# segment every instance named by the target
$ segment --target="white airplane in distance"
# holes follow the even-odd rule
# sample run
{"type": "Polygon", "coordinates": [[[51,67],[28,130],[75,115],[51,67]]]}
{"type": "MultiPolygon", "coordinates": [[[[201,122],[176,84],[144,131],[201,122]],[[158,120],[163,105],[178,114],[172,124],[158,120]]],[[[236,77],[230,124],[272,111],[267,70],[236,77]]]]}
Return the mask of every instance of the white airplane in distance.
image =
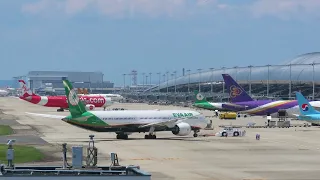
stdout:
{"type": "Polygon", "coordinates": [[[8,95],[9,93],[9,91],[2,89],[0,89],[0,96],[2,96],[3,97],[8,95]]]}
{"type": "Polygon", "coordinates": [[[70,115],[68,116],[42,114],[26,112],[27,114],[44,117],[60,119],[67,123],[86,129],[98,132],[115,132],[117,135],[117,139],[128,139],[128,135],[133,133],[148,132],[145,136],[145,139],[156,139],[154,132],[161,131],[170,131],[177,136],[188,136],[193,130],[194,132],[193,136],[197,138],[199,130],[206,127],[207,121],[203,115],[198,112],[189,110],[138,110],[116,111],[87,111],[77,95],[76,91],[72,87],[71,83],[67,80],[64,80],[63,83],[65,88],[67,100],[68,102],[70,115]]]}
{"type": "Polygon", "coordinates": [[[124,97],[118,94],[79,94],[79,95],[94,96],[102,96],[107,98],[111,98],[111,101],[118,101],[118,102],[124,99],[124,97]]]}

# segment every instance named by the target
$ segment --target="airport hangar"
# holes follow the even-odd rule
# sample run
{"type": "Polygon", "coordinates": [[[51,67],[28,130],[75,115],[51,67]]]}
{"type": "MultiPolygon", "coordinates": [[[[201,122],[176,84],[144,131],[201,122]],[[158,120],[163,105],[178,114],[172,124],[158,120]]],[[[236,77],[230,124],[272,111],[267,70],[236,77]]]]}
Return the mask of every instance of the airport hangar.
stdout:
{"type": "Polygon", "coordinates": [[[193,91],[197,90],[203,93],[208,100],[221,101],[227,101],[229,96],[224,86],[223,79],[221,74],[229,74],[250,94],[256,99],[266,99],[267,97],[270,99],[295,99],[295,91],[300,91],[309,99],[320,99],[320,52],[314,52],[301,55],[278,65],[253,66],[225,68],[216,69],[212,68],[207,71],[202,71],[198,68],[198,72],[192,74],[188,73],[183,76],[170,79],[150,88],[145,91],[148,95],[148,99],[165,99],[181,101],[195,100],[193,91]]]}
{"type": "Polygon", "coordinates": [[[104,80],[104,74],[101,72],[83,72],[61,71],[30,71],[27,76],[23,76],[15,77],[16,81],[20,78],[24,79],[30,88],[35,92],[39,94],[55,94],[64,95],[65,93],[64,87],[62,81],[63,80],[67,79],[73,84],[74,88],[83,88],[87,89],[92,93],[107,93],[114,92],[114,83],[104,80]]]}

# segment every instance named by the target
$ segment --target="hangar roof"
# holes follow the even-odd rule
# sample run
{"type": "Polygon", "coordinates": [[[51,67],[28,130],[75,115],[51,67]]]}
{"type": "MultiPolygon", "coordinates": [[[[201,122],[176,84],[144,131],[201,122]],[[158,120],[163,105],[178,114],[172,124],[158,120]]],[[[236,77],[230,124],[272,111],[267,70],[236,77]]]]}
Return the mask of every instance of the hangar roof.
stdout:
{"type": "MultiPolygon", "coordinates": [[[[269,81],[290,81],[290,73],[291,75],[291,81],[313,81],[313,67],[315,72],[314,77],[315,81],[320,82],[320,52],[312,52],[314,53],[309,53],[298,56],[295,58],[278,65],[249,66],[243,67],[238,67],[219,69],[210,70],[201,72],[193,73],[189,75],[181,76],[160,84],[160,89],[165,88],[169,86],[179,85],[191,83],[199,83],[199,81],[202,83],[215,81],[216,82],[223,81],[221,74],[229,74],[238,81],[250,81],[250,79],[253,81],[267,81],[269,76],[269,81]],[[251,79],[250,76],[250,70],[251,72],[251,79]]],[[[152,87],[157,88],[158,86],[152,87]]]]}

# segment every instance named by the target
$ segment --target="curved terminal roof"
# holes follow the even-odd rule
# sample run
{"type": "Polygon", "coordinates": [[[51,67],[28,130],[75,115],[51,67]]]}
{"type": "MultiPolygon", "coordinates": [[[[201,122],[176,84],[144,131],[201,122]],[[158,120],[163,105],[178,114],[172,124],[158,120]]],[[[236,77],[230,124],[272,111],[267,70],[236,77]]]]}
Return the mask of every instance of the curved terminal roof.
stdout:
{"type": "MultiPolygon", "coordinates": [[[[254,66],[226,68],[225,69],[209,70],[204,72],[198,73],[187,74],[184,76],[178,77],[162,83],[160,85],[160,89],[176,85],[188,84],[190,77],[190,84],[195,83],[215,82],[223,81],[222,74],[226,73],[231,75],[235,79],[238,81],[250,81],[250,70],[251,72],[251,81],[268,81],[268,71],[269,73],[269,81],[290,81],[290,73],[291,75],[291,81],[313,81],[313,63],[314,65],[314,75],[315,81],[320,82],[320,52],[314,52],[301,55],[289,61],[284,62],[283,64],[277,65],[254,66]],[[290,72],[291,67],[291,74],[290,72]]],[[[158,88],[158,85],[151,88],[151,89],[158,88]]]]}

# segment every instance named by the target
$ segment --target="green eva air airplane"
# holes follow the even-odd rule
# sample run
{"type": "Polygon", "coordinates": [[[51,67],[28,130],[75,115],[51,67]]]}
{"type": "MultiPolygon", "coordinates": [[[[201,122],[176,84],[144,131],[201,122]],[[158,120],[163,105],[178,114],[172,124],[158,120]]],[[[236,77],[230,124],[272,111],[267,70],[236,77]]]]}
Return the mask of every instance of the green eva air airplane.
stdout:
{"type": "Polygon", "coordinates": [[[76,92],[69,81],[65,80],[64,79],[63,84],[64,85],[69,107],[70,115],[68,116],[41,114],[26,112],[28,114],[44,117],[60,119],[67,123],[86,129],[99,132],[115,132],[117,135],[117,139],[128,139],[128,135],[137,132],[149,132],[145,135],[145,139],[156,139],[155,131],[171,131],[174,135],[181,136],[188,136],[192,131],[194,132],[193,137],[198,137],[197,133],[202,129],[206,127],[208,121],[198,111],[184,110],[135,110],[113,111],[87,111],[83,103],[79,99],[76,92]]]}
{"type": "Polygon", "coordinates": [[[206,101],[205,97],[200,93],[198,91],[194,91],[195,97],[196,97],[196,101],[194,102],[193,106],[198,108],[210,110],[223,110],[222,105],[223,104],[225,103],[215,103],[206,101]]]}

